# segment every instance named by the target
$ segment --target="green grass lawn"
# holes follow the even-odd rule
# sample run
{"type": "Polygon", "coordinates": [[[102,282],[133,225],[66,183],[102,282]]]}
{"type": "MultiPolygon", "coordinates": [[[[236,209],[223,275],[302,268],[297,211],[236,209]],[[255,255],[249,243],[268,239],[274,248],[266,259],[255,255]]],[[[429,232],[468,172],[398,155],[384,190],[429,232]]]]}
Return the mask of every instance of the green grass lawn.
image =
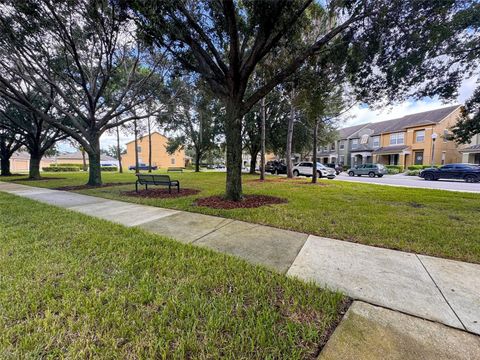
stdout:
{"type": "MultiPolygon", "coordinates": [[[[128,185],[84,190],[78,192],[107,198],[203,213],[236,219],[366,244],[472,262],[480,263],[480,224],[477,219],[480,212],[480,195],[436,190],[404,188],[357,183],[323,180],[320,185],[311,185],[308,179],[286,180],[279,180],[275,177],[268,177],[268,181],[263,183],[256,181],[257,176],[244,176],[244,191],[248,194],[261,194],[277,196],[288,199],[288,203],[251,209],[219,210],[195,206],[193,203],[196,198],[224,193],[225,173],[210,172],[196,173],[187,172],[182,174],[172,173],[172,178],[180,180],[182,187],[192,188],[202,190],[198,195],[173,199],[147,199],[124,196],[123,192],[134,189],[133,182],[135,178],[133,174],[104,173],[104,182],[132,182],[128,185]]],[[[65,179],[28,182],[23,183],[35,186],[53,187],[84,184],[87,178],[86,174],[64,174],[54,174],[65,179]]]]}
{"type": "Polygon", "coordinates": [[[133,228],[129,228],[0,192],[0,358],[142,358],[179,358],[298,359],[313,358],[337,321],[346,300],[341,294],[330,292],[223,254],[177,242],[133,228]]]}

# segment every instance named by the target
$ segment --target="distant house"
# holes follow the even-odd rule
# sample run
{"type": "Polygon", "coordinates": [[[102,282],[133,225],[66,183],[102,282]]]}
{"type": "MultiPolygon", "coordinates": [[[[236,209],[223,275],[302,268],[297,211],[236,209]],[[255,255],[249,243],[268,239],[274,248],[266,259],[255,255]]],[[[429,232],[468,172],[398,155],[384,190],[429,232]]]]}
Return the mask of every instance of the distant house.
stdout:
{"type": "MultiPolygon", "coordinates": [[[[52,157],[55,163],[60,164],[64,163],[79,164],[83,164],[83,157],[84,155],[87,166],[89,162],[88,155],[86,152],[83,155],[81,151],[77,151],[72,153],[68,152],[61,153],[56,156],[52,157]]],[[[111,165],[118,166],[118,160],[112,157],[107,155],[101,154],[100,161],[102,165],[111,165]]]]}
{"type": "MultiPolygon", "coordinates": [[[[28,152],[20,151],[22,152],[16,152],[11,156],[10,161],[10,168],[11,172],[29,172],[30,156],[28,152]]],[[[40,168],[49,166],[54,161],[50,158],[44,157],[41,162],[40,168]]]]}
{"type": "Polygon", "coordinates": [[[458,121],[461,109],[460,104],[430,111],[408,115],[400,118],[374,123],[369,123],[346,128],[339,130],[339,140],[317,150],[317,160],[324,163],[331,162],[341,163],[349,166],[364,163],[377,163],[406,166],[415,165],[429,165],[432,161],[432,151],[434,156],[433,163],[438,164],[462,162],[462,157],[455,142],[450,139],[449,131],[458,121]],[[437,136],[434,149],[432,135],[437,136]]]}
{"type": "MultiPolygon", "coordinates": [[[[156,166],[160,168],[175,167],[184,167],[185,165],[186,158],[184,149],[181,149],[172,154],[168,154],[166,147],[168,143],[168,138],[157,132],[151,134],[152,142],[152,166],[156,166]]],[[[149,140],[148,136],[144,136],[138,139],[138,148],[139,164],[148,164],[149,158],[149,140]]],[[[126,153],[122,157],[122,165],[127,168],[130,166],[135,166],[135,142],[131,141],[126,144],[126,153]]]]}
{"type": "MultiPolygon", "coordinates": [[[[47,167],[53,164],[63,164],[67,163],[74,164],[83,164],[83,158],[82,154],[79,150],[78,152],[71,153],[65,152],[66,153],[61,153],[55,156],[47,157],[48,156],[43,157],[40,165],[40,169],[47,167]]],[[[27,172],[29,169],[30,160],[30,156],[28,152],[17,152],[12,155],[10,162],[10,167],[12,172],[27,172]]],[[[118,161],[110,156],[101,155],[101,165],[113,165],[118,166],[118,161]]],[[[88,154],[85,153],[85,157],[87,166],[88,166],[88,154]]]]}

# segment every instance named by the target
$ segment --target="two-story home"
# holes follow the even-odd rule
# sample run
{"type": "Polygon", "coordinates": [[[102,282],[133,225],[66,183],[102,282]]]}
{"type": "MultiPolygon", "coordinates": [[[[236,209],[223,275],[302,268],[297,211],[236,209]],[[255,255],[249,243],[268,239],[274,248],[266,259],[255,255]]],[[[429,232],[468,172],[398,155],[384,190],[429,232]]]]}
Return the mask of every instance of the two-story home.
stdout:
{"type": "MultiPolygon", "coordinates": [[[[365,124],[340,130],[340,135],[336,147],[342,147],[343,163],[340,159],[340,153],[329,154],[331,160],[335,155],[340,163],[347,165],[353,165],[372,162],[385,164],[406,166],[417,165],[441,164],[461,161],[461,155],[454,141],[450,140],[449,131],[456,123],[459,118],[461,107],[456,105],[430,111],[408,115],[403,117],[386,121],[365,124]]],[[[317,156],[321,162],[325,162],[323,150],[317,156]]]]}
{"type": "MultiPolygon", "coordinates": [[[[157,132],[153,132],[151,135],[152,142],[151,146],[152,152],[152,166],[156,166],[160,168],[175,167],[185,167],[185,158],[186,158],[184,149],[180,149],[170,155],[166,150],[168,142],[168,138],[157,132]]],[[[137,147],[140,164],[148,164],[149,158],[149,138],[147,134],[146,136],[139,137],[137,147]]],[[[135,165],[135,141],[131,141],[126,144],[126,153],[122,157],[123,166],[129,168],[127,167],[135,165]]]]}

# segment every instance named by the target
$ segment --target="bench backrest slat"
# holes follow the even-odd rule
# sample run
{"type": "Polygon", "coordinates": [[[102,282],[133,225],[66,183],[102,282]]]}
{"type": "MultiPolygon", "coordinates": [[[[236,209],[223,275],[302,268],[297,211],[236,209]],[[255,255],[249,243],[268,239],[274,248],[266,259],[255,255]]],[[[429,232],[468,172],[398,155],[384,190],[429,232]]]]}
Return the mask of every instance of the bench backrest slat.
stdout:
{"type": "Polygon", "coordinates": [[[168,175],[150,174],[136,174],[139,183],[143,184],[146,183],[152,184],[159,183],[170,183],[171,181],[169,176],[168,175]]]}

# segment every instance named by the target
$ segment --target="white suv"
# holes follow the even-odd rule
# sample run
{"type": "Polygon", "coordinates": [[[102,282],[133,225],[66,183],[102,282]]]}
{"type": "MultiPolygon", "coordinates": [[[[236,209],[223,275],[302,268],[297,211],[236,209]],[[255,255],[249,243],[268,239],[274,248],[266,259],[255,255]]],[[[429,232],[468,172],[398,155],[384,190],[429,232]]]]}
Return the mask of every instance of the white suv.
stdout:
{"type": "MultiPolygon", "coordinates": [[[[293,167],[293,175],[296,176],[302,175],[307,176],[313,176],[313,162],[300,162],[293,167]]],[[[335,169],[330,168],[323,165],[317,162],[317,176],[320,178],[325,177],[329,179],[335,178],[335,169]]]]}

